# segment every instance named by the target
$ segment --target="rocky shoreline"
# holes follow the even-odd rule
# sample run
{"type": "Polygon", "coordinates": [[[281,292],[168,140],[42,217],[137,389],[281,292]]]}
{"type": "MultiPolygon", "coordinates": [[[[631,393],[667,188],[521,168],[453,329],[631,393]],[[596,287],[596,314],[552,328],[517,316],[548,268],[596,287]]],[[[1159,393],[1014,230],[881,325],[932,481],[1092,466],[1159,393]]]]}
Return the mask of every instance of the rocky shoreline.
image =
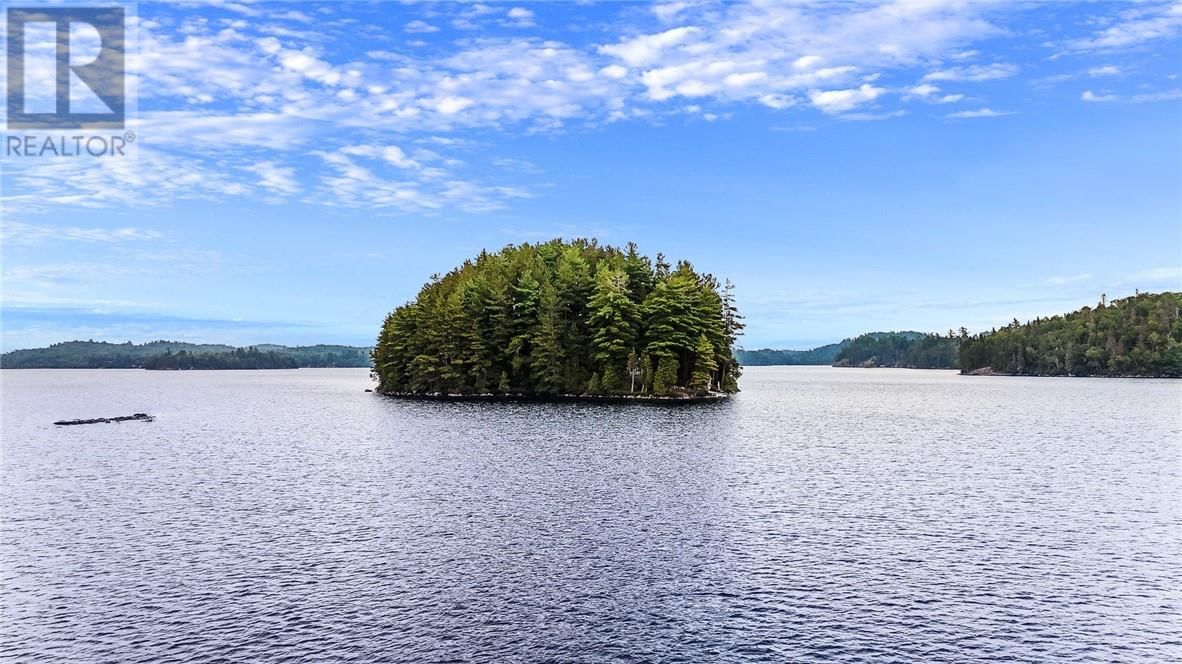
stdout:
{"type": "Polygon", "coordinates": [[[414,400],[519,402],[579,402],[619,404],[681,405],[724,401],[732,395],[713,391],[705,395],[666,396],[644,395],[593,395],[559,394],[553,395],[521,394],[467,394],[390,392],[376,391],[375,394],[393,398],[414,400]]]}
{"type": "Polygon", "coordinates": [[[983,367],[970,371],[961,371],[959,375],[972,376],[994,376],[1017,377],[1058,378],[1113,378],[1136,379],[1160,379],[1179,380],[1181,377],[1164,375],[1143,375],[1135,374],[1119,375],[1097,374],[1054,374],[1032,373],[1010,373],[997,371],[990,367],[983,367]]]}

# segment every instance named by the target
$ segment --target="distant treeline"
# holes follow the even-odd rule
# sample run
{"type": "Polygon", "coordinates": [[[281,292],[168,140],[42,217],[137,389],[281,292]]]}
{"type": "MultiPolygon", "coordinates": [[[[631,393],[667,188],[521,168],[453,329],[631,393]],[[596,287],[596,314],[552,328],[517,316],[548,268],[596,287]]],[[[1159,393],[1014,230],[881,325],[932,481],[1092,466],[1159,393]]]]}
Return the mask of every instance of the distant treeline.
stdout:
{"type": "MultiPolygon", "coordinates": [[[[182,352],[190,356],[232,354],[239,349],[233,346],[216,344],[198,344],[170,341],[155,341],[143,344],[98,342],[92,341],[71,341],[51,345],[45,348],[17,350],[0,355],[0,366],[7,369],[38,368],[144,368],[155,359],[168,353],[176,355],[182,352]]],[[[370,367],[370,348],[337,345],[289,346],[267,344],[250,347],[261,353],[271,352],[289,359],[298,367],[370,367]]]]}
{"type": "Polygon", "coordinates": [[[893,333],[869,333],[845,342],[835,358],[834,366],[915,368],[920,369],[953,369],[958,367],[958,353],[961,340],[967,336],[967,330],[962,329],[959,335],[950,330],[947,336],[911,332],[893,333]]]}
{"type": "Polygon", "coordinates": [[[767,349],[737,352],[740,363],[749,367],[764,364],[831,364],[844,367],[898,367],[928,369],[959,369],[964,373],[985,373],[1057,376],[1119,376],[1182,377],[1182,293],[1167,292],[1158,294],[1139,293],[1132,297],[1108,301],[1102,297],[1097,307],[1085,307],[1073,313],[1034,320],[1024,324],[1015,319],[1008,326],[971,336],[965,328],[944,335],[915,332],[873,332],[808,351],[783,351],[767,349]]]}
{"type": "Polygon", "coordinates": [[[808,350],[784,350],[767,348],[752,350],[736,350],[736,357],[740,365],[747,366],[792,365],[829,365],[834,362],[843,344],[848,343],[848,339],[840,343],[832,343],[808,350]]]}
{"type": "Polygon", "coordinates": [[[822,365],[931,368],[955,368],[958,339],[952,331],[947,337],[914,331],[896,332],[872,332],[809,350],[780,350],[774,349],[740,350],[735,354],[742,366],[792,365],[822,365]]]}
{"type": "Polygon", "coordinates": [[[1097,376],[1149,376],[1182,377],[1182,293],[1166,292],[1158,294],[1141,294],[1108,302],[1102,297],[1096,308],[1086,307],[1067,315],[1039,318],[1022,325],[1015,319],[1009,326],[967,338],[960,345],[960,364],[962,372],[989,371],[1007,374],[1097,376]]]}
{"type": "Polygon", "coordinates": [[[230,352],[192,353],[182,350],[176,353],[169,351],[146,360],[143,368],[151,370],[224,370],[295,369],[299,367],[294,357],[279,354],[274,351],[261,351],[254,347],[236,349],[230,352]]]}

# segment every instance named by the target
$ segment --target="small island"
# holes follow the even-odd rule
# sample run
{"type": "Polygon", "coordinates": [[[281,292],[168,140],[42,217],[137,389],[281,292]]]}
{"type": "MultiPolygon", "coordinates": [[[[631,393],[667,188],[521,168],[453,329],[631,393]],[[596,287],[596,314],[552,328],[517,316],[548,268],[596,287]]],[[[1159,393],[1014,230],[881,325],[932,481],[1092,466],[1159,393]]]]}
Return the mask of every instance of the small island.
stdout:
{"type": "Polygon", "coordinates": [[[379,393],[392,396],[443,398],[636,400],[687,402],[720,399],[738,390],[739,367],[733,356],[734,341],[743,327],[729,282],[722,284],[712,275],[698,273],[687,260],[671,266],[660,253],[653,262],[630,243],[623,250],[590,240],[556,241],[508,246],[496,254],[484,252],[443,276],[434,275],[413,301],[396,309],[386,317],[373,353],[379,393]]]}

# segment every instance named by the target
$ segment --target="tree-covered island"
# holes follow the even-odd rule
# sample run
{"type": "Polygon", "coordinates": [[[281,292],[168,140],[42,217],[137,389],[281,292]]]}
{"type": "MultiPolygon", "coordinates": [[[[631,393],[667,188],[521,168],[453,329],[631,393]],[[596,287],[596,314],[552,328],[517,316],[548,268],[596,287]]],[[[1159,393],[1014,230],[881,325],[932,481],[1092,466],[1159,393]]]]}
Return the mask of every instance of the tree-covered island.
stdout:
{"type": "Polygon", "coordinates": [[[596,240],[554,241],[538,244],[510,245],[495,254],[484,252],[444,276],[434,275],[413,301],[396,309],[386,317],[373,352],[378,392],[391,395],[422,396],[459,396],[482,395],[534,398],[573,396],[692,399],[736,393],[740,369],[731,351],[742,326],[729,283],[723,285],[712,275],[698,273],[687,260],[671,266],[660,253],[653,262],[630,243],[624,250],[598,244],[596,240]]]}

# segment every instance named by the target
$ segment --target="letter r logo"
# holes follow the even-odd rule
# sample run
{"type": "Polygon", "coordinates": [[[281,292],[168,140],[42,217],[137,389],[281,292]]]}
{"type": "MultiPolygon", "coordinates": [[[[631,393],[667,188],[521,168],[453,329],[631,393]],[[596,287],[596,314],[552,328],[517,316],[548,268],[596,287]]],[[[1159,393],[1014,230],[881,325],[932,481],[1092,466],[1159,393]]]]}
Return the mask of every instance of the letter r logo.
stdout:
{"type": "Polygon", "coordinates": [[[123,128],[125,120],[125,12],[123,7],[84,7],[65,6],[41,8],[7,8],[7,126],[11,129],[80,129],[123,128]],[[98,44],[85,54],[71,52],[84,50],[77,43],[71,44],[72,26],[89,26],[98,34],[98,44]],[[107,112],[80,111],[72,108],[73,91],[94,97],[107,108],[107,112]],[[53,112],[29,112],[29,101],[52,99],[53,112]],[[33,52],[46,56],[53,65],[43,71],[30,65],[30,56],[33,52]],[[46,89],[28,89],[30,83],[46,89]]]}

